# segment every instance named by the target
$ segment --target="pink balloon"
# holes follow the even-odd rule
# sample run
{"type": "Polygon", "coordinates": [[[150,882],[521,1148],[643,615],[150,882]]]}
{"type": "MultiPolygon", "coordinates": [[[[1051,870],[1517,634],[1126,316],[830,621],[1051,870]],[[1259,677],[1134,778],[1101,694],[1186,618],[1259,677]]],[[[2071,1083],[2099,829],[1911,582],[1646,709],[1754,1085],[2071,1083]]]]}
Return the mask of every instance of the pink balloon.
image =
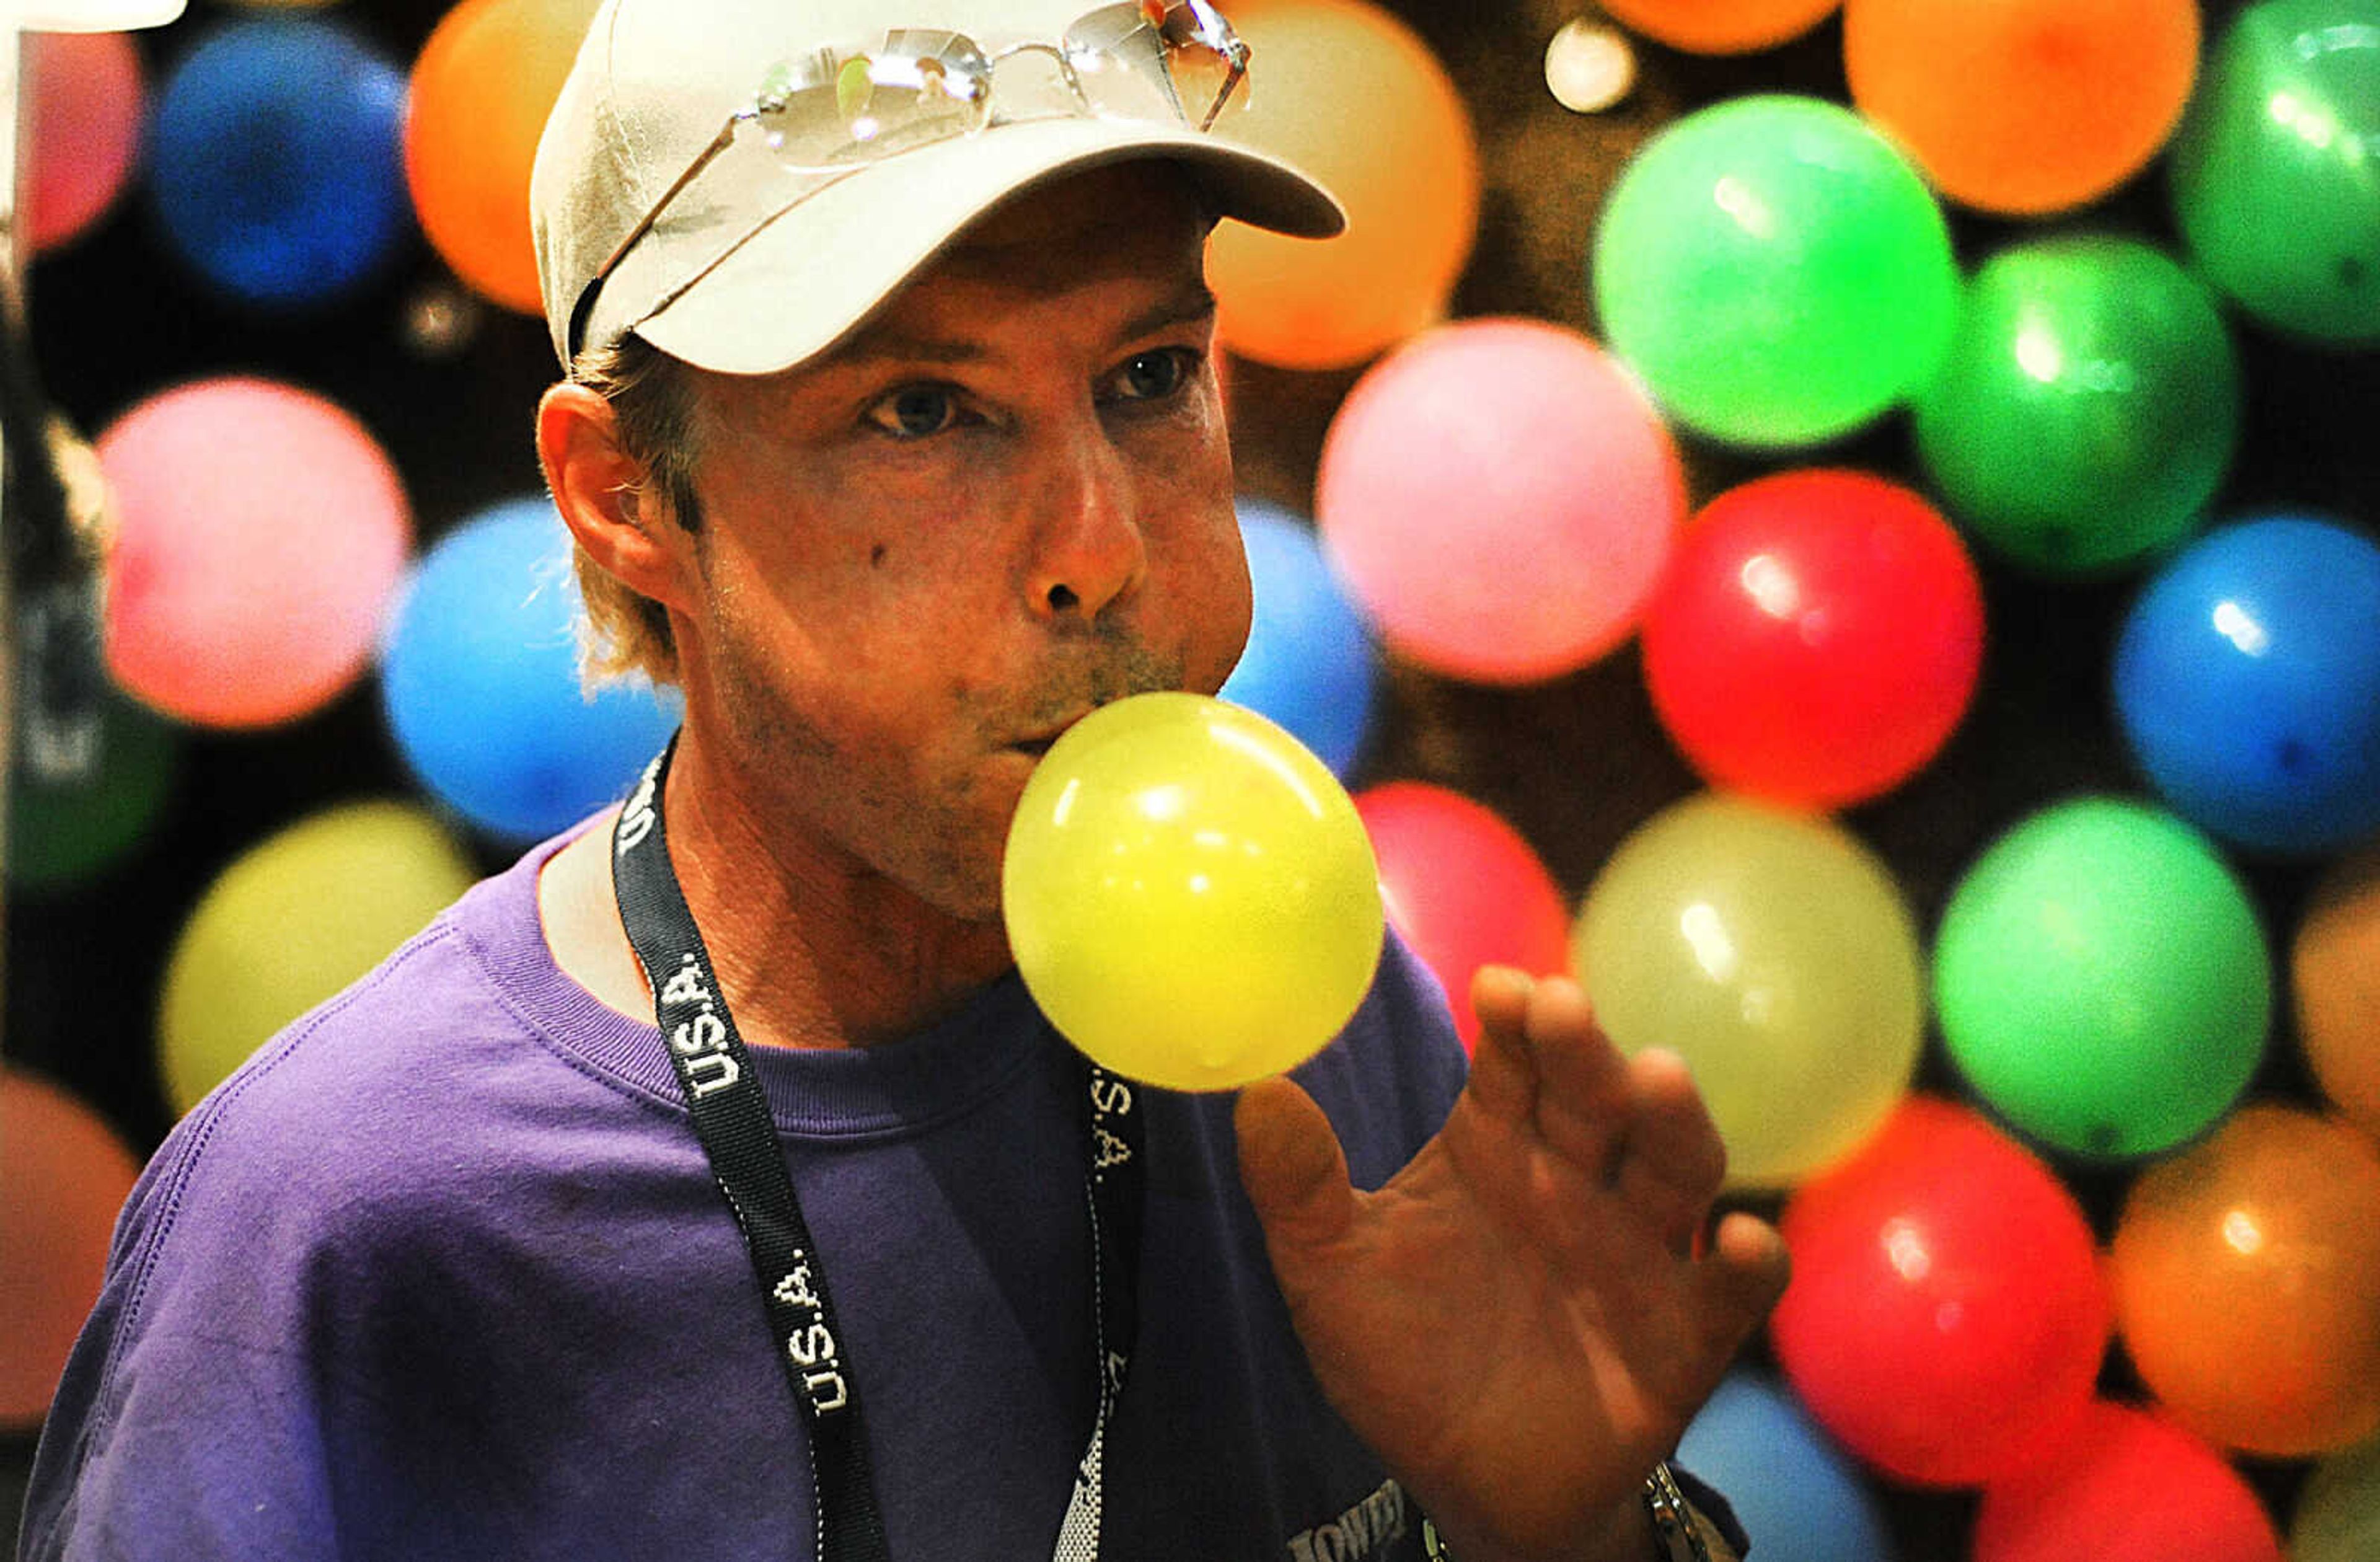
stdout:
{"type": "Polygon", "coordinates": [[[38,1425],[48,1406],[77,1334],[100,1291],[115,1214],[134,1185],[139,1164],[113,1129],[74,1096],[33,1075],[0,1068],[0,1427],[38,1425]]]}
{"type": "Polygon", "coordinates": [[[401,579],[410,541],[409,509],[395,466],[362,425],[333,403],[294,387],[257,379],[223,378],[188,384],[150,398],[118,419],[96,443],[117,508],[117,536],[108,562],[107,650],[111,670],[128,691],[170,714],[206,726],[250,728],[297,718],[332,700],[365,668],[385,602],[401,579]]]}
{"type": "Polygon", "coordinates": [[[1488,318],[1439,328],[1418,336],[1367,372],[1343,402],[1326,437],[1318,475],[1317,520],[1340,569],[1390,648],[1414,662],[1456,677],[1499,685],[1533,682],[1578,668],[1613,648],[1633,629],[1685,516],[1685,482],[1671,436],[1633,378],[1588,337],[1549,323],[1488,318]]]}
{"type": "Polygon", "coordinates": [[[28,237],[33,252],[48,250],[73,239],[99,220],[126,185],[136,160],[144,107],[144,79],[140,55],[129,35],[120,32],[67,33],[25,33],[26,84],[30,95],[24,207],[28,237]]]}
{"type": "Polygon", "coordinates": [[[2044,1460],[1985,1489],[1973,1536],[1973,1562],[2063,1562],[2088,1557],[2093,1562],[2283,1562],[2280,1540],[2256,1493],[2224,1454],[2158,1415],[2105,1401],[2094,1401],[2074,1434],[2044,1460]]]}

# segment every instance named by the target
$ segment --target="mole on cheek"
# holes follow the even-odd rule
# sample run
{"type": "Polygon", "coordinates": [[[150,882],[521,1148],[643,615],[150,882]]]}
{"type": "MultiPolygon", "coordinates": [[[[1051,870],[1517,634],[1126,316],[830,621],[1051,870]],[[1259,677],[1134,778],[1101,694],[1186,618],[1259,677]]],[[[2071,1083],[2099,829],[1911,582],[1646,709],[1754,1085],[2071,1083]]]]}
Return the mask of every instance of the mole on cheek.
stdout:
{"type": "Polygon", "coordinates": [[[888,553],[888,546],[880,542],[873,544],[869,554],[869,562],[871,567],[880,568],[885,564],[888,553]]]}

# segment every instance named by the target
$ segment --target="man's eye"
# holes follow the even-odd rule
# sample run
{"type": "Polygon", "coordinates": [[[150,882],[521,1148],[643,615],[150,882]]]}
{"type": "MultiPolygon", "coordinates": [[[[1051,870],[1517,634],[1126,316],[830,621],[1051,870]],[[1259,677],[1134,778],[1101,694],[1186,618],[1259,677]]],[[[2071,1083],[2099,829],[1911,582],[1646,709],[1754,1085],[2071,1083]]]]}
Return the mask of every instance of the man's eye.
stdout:
{"type": "Polygon", "coordinates": [[[1191,372],[1190,353],[1179,348],[1165,348],[1136,354],[1117,371],[1111,382],[1122,397],[1132,400],[1158,400],[1173,395],[1183,387],[1191,372]]]}
{"type": "Polygon", "coordinates": [[[889,395],[869,409],[868,420],[881,430],[899,438],[920,438],[945,431],[958,420],[957,399],[948,388],[930,385],[908,386],[889,395]]]}

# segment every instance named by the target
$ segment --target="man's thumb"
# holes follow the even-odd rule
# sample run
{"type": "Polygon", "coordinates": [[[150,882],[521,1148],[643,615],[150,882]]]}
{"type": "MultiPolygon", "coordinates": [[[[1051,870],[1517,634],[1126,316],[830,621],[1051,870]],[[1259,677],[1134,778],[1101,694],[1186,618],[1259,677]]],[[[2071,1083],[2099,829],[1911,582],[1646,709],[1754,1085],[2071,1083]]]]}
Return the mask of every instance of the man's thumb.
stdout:
{"type": "Polygon", "coordinates": [[[1343,1152],[1326,1116],[1300,1086],[1282,1076],[1250,1084],[1241,1092],[1234,1114],[1242,1181],[1279,1257],[1281,1243],[1306,1247],[1330,1242],[1343,1232],[1354,1208],[1343,1152]]]}

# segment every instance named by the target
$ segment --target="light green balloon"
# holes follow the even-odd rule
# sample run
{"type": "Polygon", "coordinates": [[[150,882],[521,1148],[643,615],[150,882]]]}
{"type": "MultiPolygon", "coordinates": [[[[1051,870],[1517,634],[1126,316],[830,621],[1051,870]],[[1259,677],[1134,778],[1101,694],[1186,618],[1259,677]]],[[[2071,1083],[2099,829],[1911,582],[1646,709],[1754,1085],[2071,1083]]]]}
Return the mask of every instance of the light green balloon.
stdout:
{"type": "Polygon", "coordinates": [[[2210,1127],[2239,1096],[2259,1062],[2271,1011],[2270,954],[2246,891],[2205,836],[2167,812],[2124,799],[2080,797],[2023,819],[1984,851],[1961,878],[1945,908],[1933,953],[1936,1009],[1950,1056],[1975,1090],[2020,1130],[2076,1155],[2119,1160],[2165,1151],[2210,1127]]]}
{"type": "Polygon", "coordinates": [[[338,806],[284,829],[231,863],[206,891],[182,928],[167,964],[159,1015],[160,1066],[168,1101],[184,1113],[284,1026],[365,974],[469,886],[475,867],[447,831],[424,811],[391,800],[338,806]]]}
{"type": "Polygon", "coordinates": [[[1916,932],[1899,888],[1879,859],[1833,823],[1724,794],[1704,794],[1668,808],[1631,833],[1594,879],[1572,931],[1572,960],[1607,1033],[1624,1053],[1667,1047],[1685,1058],[1729,1149],[1729,1181],[1738,1186],[1784,1186],[1860,1146],[1906,1092],[1922,1043],[1922,979],[1916,932]]]}
{"type": "Polygon", "coordinates": [[[2316,1464],[2301,1491],[2289,1534],[2289,1556],[2293,1562],[2370,1562],[2380,1556],[2380,1437],[2325,1458],[2316,1464]]]}
{"type": "Polygon", "coordinates": [[[1956,322],[1959,281],[1947,226],[1937,200],[1903,155],[1854,112],[1818,98],[1760,93],[1729,100],[1680,118],[1640,148],[1607,200],[1594,241],[1589,278],[1606,341],[1641,375],[1662,408],[1684,425],[1719,440],[1757,447],[1806,447],[1854,431],[1913,392],[1933,373],[1956,322]]]}

